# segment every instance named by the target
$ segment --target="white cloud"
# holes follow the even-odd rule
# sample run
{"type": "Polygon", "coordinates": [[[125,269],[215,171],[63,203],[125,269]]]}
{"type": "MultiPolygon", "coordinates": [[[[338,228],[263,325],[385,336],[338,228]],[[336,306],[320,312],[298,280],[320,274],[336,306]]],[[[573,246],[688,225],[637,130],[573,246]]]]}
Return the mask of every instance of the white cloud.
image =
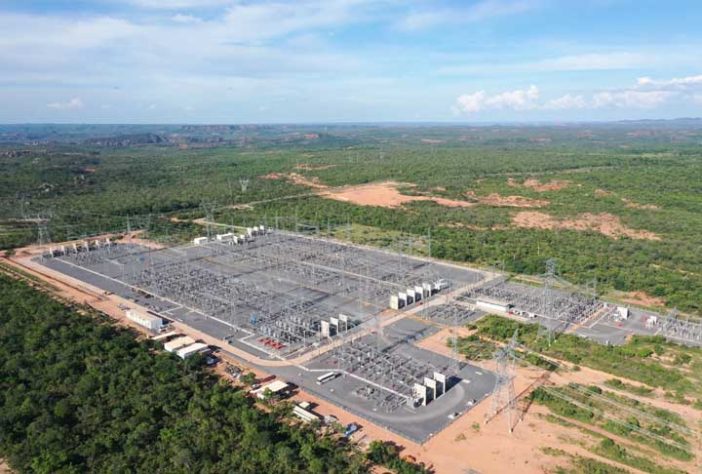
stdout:
{"type": "Polygon", "coordinates": [[[639,77],[636,84],[641,87],[652,88],[669,88],[681,90],[685,90],[693,88],[702,88],[702,75],[697,75],[691,76],[677,78],[673,78],[665,80],[655,80],[649,77],[639,77]]]}
{"type": "Polygon", "coordinates": [[[83,101],[79,97],[74,97],[67,101],[63,102],[52,102],[46,105],[48,108],[60,110],[65,110],[80,109],[84,107],[83,101]]]}
{"type": "Polygon", "coordinates": [[[460,65],[445,66],[438,69],[438,73],[445,76],[493,74],[498,73],[537,73],[567,71],[590,71],[636,69],[651,65],[656,60],[642,53],[620,52],[612,53],[593,53],[561,56],[534,61],[514,63],[473,63],[466,65],[460,65]]]}
{"type": "Polygon", "coordinates": [[[322,29],[335,27],[353,22],[364,17],[367,7],[375,8],[373,0],[303,0],[305,1],[287,2],[236,3],[227,9],[225,17],[225,22],[231,36],[243,41],[250,40],[262,40],[300,32],[307,32],[312,29],[322,29]]]}
{"type": "Polygon", "coordinates": [[[171,20],[176,23],[186,24],[199,23],[203,20],[196,16],[179,13],[172,16],[171,20]]]}
{"type": "MultiPolygon", "coordinates": [[[[459,79],[432,81],[437,64],[472,64],[474,74],[499,85],[510,77],[532,77],[547,81],[546,75],[530,74],[558,70],[608,69],[641,65],[642,55],[604,48],[595,54],[565,54],[577,50],[550,46],[548,51],[566,51],[540,61],[542,49],[507,38],[511,51],[487,38],[476,48],[468,40],[460,53],[437,40],[437,47],[422,40],[408,44],[405,36],[392,31],[380,45],[354,40],[349,28],[361,24],[374,32],[390,28],[411,9],[438,4],[435,16],[428,15],[428,27],[448,20],[450,26],[514,14],[539,6],[535,1],[485,1],[377,0],[95,0],[102,3],[129,5],[123,8],[87,9],[79,16],[62,13],[20,14],[0,11],[0,104],[0,116],[10,120],[25,117],[38,121],[62,117],[56,110],[81,109],[86,120],[101,110],[100,103],[111,107],[109,117],[137,117],[153,103],[159,106],[149,117],[177,118],[186,96],[199,116],[213,118],[215,112],[229,120],[267,118],[258,107],[264,102],[277,117],[313,119],[325,117],[380,120],[414,116],[418,108],[437,119],[446,119],[446,105],[463,90],[469,92],[456,99],[455,111],[470,114],[486,111],[594,109],[593,94],[601,91],[614,95],[598,97],[601,108],[614,108],[653,101],[655,96],[626,95],[624,91],[653,92],[667,88],[688,98],[702,89],[692,90],[695,77],[648,81],[622,90],[577,91],[575,84],[567,84],[569,94],[565,95],[535,87],[483,86],[455,91],[459,79]],[[510,58],[523,62],[515,64],[499,63],[510,58]]],[[[663,69],[660,61],[643,70],[651,74],[663,69]]],[[[607,78],[591,75],[597,82],[607,78]]]]}
{"type": "Polygon", "coordinates": [[[539,91],[537,87],[532,84],[528,89],[508,91],[498,94],[492,97],[487,98],[486,103],[489,107],[498,108],[507,108],[517,110],[523,110],[533,108],[537,99],[539,98],[539,91]]]}
{"type": "Polygon", "coordinates": [[[641,53],[619,52],[611,53],[592,53],[576,55],[568,55],[536,62],[530,64],[529,67],[538,70],[561,71],[602,70],[633,69],[641,67],[645,65],[650,65],[651,58],[641,53]]]}
{"type": "Polygon", "coordinates": [[[0,52],[16,51],[22,48],[31,49],[66,49],[77,50],[98,47],[106,43],[117,41],[134,34],[138,30],[136,26],[125,20],[103,16],[84,19],[72,19],[60,17],[20,14],[0,13],[0,52]],[[42,35],[37,35],[36,31],[41,31],[42,35]]]}
{"type": "Polygon", "coordinates": [[[432,9],[424,9],[411,12],[401,17],[397,24],[398,29],[412,31],[430,28],[442,25],[473,23],[499,17],[523,13],[537,8],[543,2],[536,0],[484,0],[467,7],[442,8],[432,5],[432,9]]]}
{"type": "Polygon", "coordinates": [[[174,10],[198,8],[216,7],[231,4],[233,0],[126,0],[126,2],[134,6],[146,9],[163,10],[174,10]]]}
{"type": "Polygon", "coordinates": [[[473,114],[488,110],[510,109],[515,111],[534,110],[554,110],[607,109],[654,109],[665,104],[674,99],[693,101],[702,104],[702,93],[697,90],[686,90],[681,88],[702,84],[702,76],[691,76],[655,81],[646,77],[639,78],[635,86],[627,89],[608,89],[597,91],[587,96],[583,94],[568,94],[543,102],[539,101],[539,89],[532,85],[528,89],[508,91],[493,95],[488,95],[483,91],[459,95],[453,108],[455,113],[473,114]],[[669,89],[674,85],[678,89],[669,89]]]}
{"type": "Polygon", "coordinates": [[[458,97],[456,101],[456,108],[459,112],[468,113],[476,113],[483,110],[506,109],[510,109],[519,111],[534,108],[539,97],[539,91],[536,86],[532,85],[528,88],[502,92],[494,95],[487,95],[484,91],[480,91],[470,94],[464,94],[458,97]]]}
{"type": "Polygon", "coordinates": [[[649,91],[626,90],[622,91],[616,91],[612,92],[608,91],[601,92],[594,94],[591,105],[595,108],[611,107],[630,108],[654,108],[664,103],[667,99],[671,97],[672,93],[667,91],[649,91]]]}
{"type": "Polygon", "coordinates": [[[481,111],[484,107],[484,103],[486,95],[484,91],[480,91],[470,94],[464,94],[458,97],[456,101],[456,111],[466,113],[476,113],[481,111]]]}
{"type": "Polygon", "coordinates": [[[586,108],[588,104],[585,98],[581,95],[575,95],[567,94],[561,97],[548,101],[543,107],[544,109],[559,110],[577,109],[581,109],[586,108]]]}

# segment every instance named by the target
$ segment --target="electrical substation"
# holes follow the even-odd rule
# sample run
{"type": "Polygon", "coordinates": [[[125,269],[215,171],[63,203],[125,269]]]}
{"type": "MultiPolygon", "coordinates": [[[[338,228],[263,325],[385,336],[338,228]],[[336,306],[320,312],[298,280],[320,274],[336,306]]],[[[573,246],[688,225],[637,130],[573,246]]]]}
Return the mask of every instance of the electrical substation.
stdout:
{"type": "Polygon", "coordinates": [[[540,325],[539,334],[550,341],[566,330],[609,344],[620,344],[631,334],[661,334],[684,344],[702,344],[702,324],[672,315],[662,315],[607,303],[597,298],[595,283],[579,288],[558,277],[555,262],[549,261],[538,286],[518,283],[497,272],[476,269],[396,252],[345,243],[309,234],[296,233],[260,226],[228,229],[226,233],[201,236],[186,245],[162,247],[102,237],[57,244],[43,243],[46,250],[34,260],[49,268],[129,300],[163,319],[180,322],[221,341],[221,351],[234,348],[250,356],[231,355],[244,363],[275,374],[340,407],[416,442],[424,442],[449,424],[458,415],[493,394],[492,417],[514,405],[514,395],[509,391],[513,361],[508,350],[495,354],[496,373],[483,370],[460,359],[454,346],[450,356],[421,348],[415,343],[445,328],[456,328],[475,322],[489,312],[540,325]]]}

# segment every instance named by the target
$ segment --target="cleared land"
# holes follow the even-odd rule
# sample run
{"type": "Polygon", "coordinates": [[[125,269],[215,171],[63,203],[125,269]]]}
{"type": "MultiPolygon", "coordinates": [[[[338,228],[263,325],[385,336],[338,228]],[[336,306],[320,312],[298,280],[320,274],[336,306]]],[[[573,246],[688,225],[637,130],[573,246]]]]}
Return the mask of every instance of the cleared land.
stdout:
{"type": "Polygon", "coordinates": [[[654,240],[661,240],[660,236],[652,232],[641,230],[632,229],[623,225],[618,217],[607,213],[594,214],[588,213],[582,214],[573,219],[567,219],[559,220],[548,214],[543,212],[531,211],[522,211],[513,216],[512,223],[520,228],[535,229],[558,230],[573,230],[582,232],[586,231],[597,232],[614,239],[618,239],[624,237],[635,239],[654,240]]]}

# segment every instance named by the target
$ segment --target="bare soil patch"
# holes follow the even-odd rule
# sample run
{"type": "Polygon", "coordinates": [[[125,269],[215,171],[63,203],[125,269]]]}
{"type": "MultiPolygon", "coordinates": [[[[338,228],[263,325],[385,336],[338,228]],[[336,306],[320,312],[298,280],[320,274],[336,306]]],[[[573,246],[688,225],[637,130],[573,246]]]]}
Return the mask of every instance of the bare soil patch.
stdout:
{"type": "Polygon", "coordinates": [[[140,245],[157,250],[165,247],[166,246],[155,241],[142,238],[144,231],[140,230],[139,231],[135,231],[129,234],[125,234],[122,240],[123,243],[128,243],[140,245]]]}
{"type": "Polygon", "coordinates": [[[643,240],[661,240],[660,236],[650,231],[631,229],[622,224],[619,217],[608,213],[600,213],[596,214],[588,213],[581,214],[573,219],[560,220],[546,213],[535,211],[520,211],[511,220],[517,227],[534,229],[555,230],[594,231],[614,239],[625,237],[643,240]]]}
{"type": "Polygon", "coordinates": [[[261,176],[262,179],[275,180],[283,179],[285,178],[285,174],[274,172],[272,172],[261,176]]]}
{"type": "Polygon", "coordinates": [[[538,192],[556,191],[559,190],[564,189],[570,186],[571,182],[567,180],[552,180],[546,183],[541,183],[538,179],[530,178],[524,181],[523,186],[530,188],[538,192]]]}
{"type": "Polygon", "coordinates": [[[396,208],[408,203],[418,201],[432,201],[440,205],[448,207],[469,207],[474,205],[474,203],[432,196],[403,195],[397,188],[402,185],[409,186],[415,186],[410,184],[387,181],[386,182],[372,183],[354,186],[349,186],[328,191],[323,194],[324,197],[365,206],[375,206],[392,208],[396,208]]]}
{"type": "Polygon", "coordinates": [[[336,166],[338,165],[330,164],[325,165],[321,164],[319,165],[315,165],[304,163],[298,163],[294,168],[298,170],[311,171],[322,170],[332,168],[336,166]]]}
{"type": "Polygon", "coordinates": [[[547,206],[550,202],[547,200],[537,199],[533,199],[522,196],[516,195],[503,196],[496,193],[492,193],[486,196],[476,196],[473,191],[470,191],[465,194],[476,200],[481,204],[498,207],[534,208],[547,206]]]}
{"type": "Polygon", "coordinates": [[[622,301],[633,304],[645,306],[656,307],[661,307],[665,306],[665,301],[663,298],[657,297],[650,295],[643,291],[633,291],[625,293],[625,298],[622,298],[622,301]]]}
{"type": "Polygon", "coordinates": [[[278,180],[284,179],[294,184],[303,185],[315,189],[327,189],[328,187],[320,182],[319,178],[315,177],[309,178],[297,173],[290,173],[286,174],[282,173],[273,172],[266,175],[262,176],[263,179],[278,180]]]}
{"type": "Polygon", "coordinates": [[[392,208],[400,207],[408,203],[418,201],[432,201],[440,205],[448,207],[470,207],[476,203],[451,199],[428,195],[406,195],[401,193],[398,188],[402,186],[414,187],[416,185],[409,183],[401,183],[390,181],[332,188],[324,184],[316,177],[308,178],[296,173],[283,174],[279,173],[270,173],[261,178],[268,179],[285,179],[291,183],[305,186],[320,191],[318,194],[323,197],[364,206],[374,206],[392,208]]]}
{"type": "Polygon", "coordinates": [[[621,201],[624,202],[626,207],[629,208],[645,210],[659,210],[660,208],[659,206],[652,204],[640,204],[625,198],[622,198],[621,201]]]}
{"type": "Polygon", "coordinates": [[[596,189],[594,192],[595,197],[605,197],[613,195],[615,193],[611,193],[613,192],[602,189],[596,189]]]}
{"type": "Polygon", "coordinates": [[[288,180],[295,184],[303,185],[315,189],[327,189],[328,187],[320,182],[319,178],[315,177],[309,178],[296,173],[290,173],[288,176],[288,180]]]}
{"type": "Polygon", "coordinates": [[[555,191],[567,188],[572,184],[571,181],[565,180],[555,180],[553,179],[548,182],[542,183],[537,178],[528,178],[522,184],[510,176],[507,181],[507,185],[511,187],[525,187],[530,188],[538,192],[555,191]]]}

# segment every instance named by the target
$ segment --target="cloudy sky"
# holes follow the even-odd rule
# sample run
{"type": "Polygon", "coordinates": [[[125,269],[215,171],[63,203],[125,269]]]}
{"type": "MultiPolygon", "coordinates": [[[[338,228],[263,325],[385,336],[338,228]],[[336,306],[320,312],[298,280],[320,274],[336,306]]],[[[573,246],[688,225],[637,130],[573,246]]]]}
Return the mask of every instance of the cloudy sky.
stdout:
{"type": "Polygon", "coordinates": [[[198,123],[445,121],[567,121],[702,116],[702,2],[697,0],[259,0],[0,0],[0,123],[35,122],[198,123]]]}

